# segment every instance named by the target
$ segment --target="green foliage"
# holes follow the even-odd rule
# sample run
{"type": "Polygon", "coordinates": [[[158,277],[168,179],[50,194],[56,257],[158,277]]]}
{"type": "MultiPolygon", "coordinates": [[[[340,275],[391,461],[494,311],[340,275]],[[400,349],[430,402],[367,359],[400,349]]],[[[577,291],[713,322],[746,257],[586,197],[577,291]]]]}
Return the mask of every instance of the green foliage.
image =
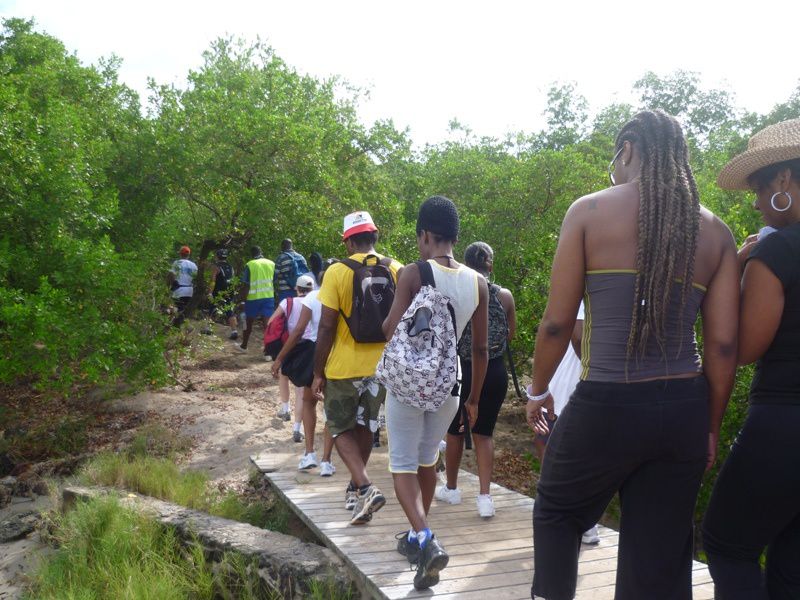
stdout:
{"type": "Polygon", "coordinates": [[[0,246],[0,351],[5,358],[0,364],[0,384],[26,380],[43,389],[67,390],[74,384],[100,384],[124,376],[132,380],[159,379],[164,373],[161,356],[163,337],[150,268],[132,252],[118,253],[109,240],[118,211],[116,188],[109,179],[118,151],[113,142],[141,120],[135,95],[115,82],[113,61],[102,71],[81,65],[55,38],[33,32],[31,23],[14,19],[5,21],[0,41],[0,246]]]}

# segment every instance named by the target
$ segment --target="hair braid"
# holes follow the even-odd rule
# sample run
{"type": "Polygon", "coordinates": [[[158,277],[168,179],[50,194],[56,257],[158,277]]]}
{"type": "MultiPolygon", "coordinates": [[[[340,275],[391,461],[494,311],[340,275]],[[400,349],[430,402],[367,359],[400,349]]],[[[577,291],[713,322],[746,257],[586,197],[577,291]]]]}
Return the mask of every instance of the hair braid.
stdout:
{"type": "Polygon", "coordinates": [[[627,346],[627,358],[643,356],[652,339],[663,354],[666,347],[666,318],[674,284],[680,285],[680,320],[692,285],[699,227],[700,207],[698,190],[688,160],[688,149],[680,126],[676,119],[661,110],[641,112],[623,127],[616,139],[617,150],[627,141],[637,148],[641,161],[639,180],[640,199],[638,223],[638,238],[632,321],[627,346]]]}

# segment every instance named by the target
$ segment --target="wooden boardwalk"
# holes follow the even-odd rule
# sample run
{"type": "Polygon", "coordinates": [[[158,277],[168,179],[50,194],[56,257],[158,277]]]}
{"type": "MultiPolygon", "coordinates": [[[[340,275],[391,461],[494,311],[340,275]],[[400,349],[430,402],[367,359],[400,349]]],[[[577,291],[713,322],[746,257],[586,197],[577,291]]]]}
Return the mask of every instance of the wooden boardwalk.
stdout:
{"type": "MultiPolygon", "coordinates": [[[[409,527],[394,494],[391,477],[388,472],[385,447],[373,453],[369,469],[372,480],[387,498],[387,503],[375,516],[371,523],[359,527],[349,525],[349,513],[344,510],[344,492],[348,479],[345,467],[339,462],[337,474],[329,478],[319,478],[317,468],[308,473],[296,471],[297,456],[277,455],[261,458],[253,457],[253,461],[301,520],[350,567],[362,590],[372,597],[386,599],[431,597],[442,600],[487,600],[530,599],[533,559],[532,528],[533,499],[493,484],[492,493],[496,509],[495,517],[485,520],[478,516],[474,500],[478,489],[477,477],[462,471],[459,481],[463,500],[461,505],[447,505],[434,500],[429,519],[431,528],[441,540],[450,557],[449,565],[441,574],[440,584],[429,590],[417,592],[412,585],[414,573],[405,559],[396,552],[395,534],[409,527]]],[[[617,554],[618,532],[600,526],[600,543],[595,546],[582,546],[576,599],[585,600],[613,599],[617,554]]],[[[693,600],[712,600],[713,587],[705,565],[695,562],[693,572],[693,600]]]]}

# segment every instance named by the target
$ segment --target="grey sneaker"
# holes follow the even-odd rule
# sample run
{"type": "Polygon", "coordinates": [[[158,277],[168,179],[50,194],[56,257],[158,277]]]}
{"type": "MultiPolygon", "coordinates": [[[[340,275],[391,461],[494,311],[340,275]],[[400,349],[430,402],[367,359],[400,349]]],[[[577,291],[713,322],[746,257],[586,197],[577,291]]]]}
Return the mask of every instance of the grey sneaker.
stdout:
{"type": "Polygon", "coordinates": [[[304,438],[302,433],[298,430],[294,431],[293,432],[293,440],[295,443],[299,443],[303,441],[304,438]]]}
{"type": "Polygon", "coordinates": [[[291,419],[291,415],[290,411],[286,410],[280,409],[277,414],[278,418],[283,420],[284,421],[290,421],[291,419]]]}
{"type": "Polygon", "coordinates": [[[425,545],[420,551],[416,574],[413,583],[415,589],[420,590],[427,589],[435,585],[439,582],[439,572],[446,567],[449,561],[449,556],[439,542],[435,535],[432,535],[425,545]]]}
{"type": "Polygon", "coordinates": [[[373,514],[382,508],[386,502],[385,498],[377,487],[370,485],[365,492],[358,492],[356,504],[353,510],[353,515],[350,524],[355,525],[365,524],[371,520],[373,514]]]}
{"type": "Polygon", "coordinates": [[[409,541],[408,536],[409,531],[403,531],[395,535],[397,541],[397,551],[402,555],[408,559],[409,563],[414,564],[418,563],[420,549],[416,540],[412,541],[409,541]]]}
{"type": "Polygon", "coordinates": [[[357,490],[351,489],[349,487],[346,489],[345,500],[345,510],[353,512],[352,511],[355,507],[357,500],[358,494],[357,490]]]}

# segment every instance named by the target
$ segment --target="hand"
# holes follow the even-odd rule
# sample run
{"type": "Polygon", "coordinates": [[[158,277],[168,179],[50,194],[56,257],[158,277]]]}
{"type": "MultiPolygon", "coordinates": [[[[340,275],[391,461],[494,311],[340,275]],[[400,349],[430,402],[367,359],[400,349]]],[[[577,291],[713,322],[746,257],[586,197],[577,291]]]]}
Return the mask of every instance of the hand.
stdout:
{"type": "Polygon", "coordinates": [[[534,402],[528,401],[526,409],[526,419],[528,424],[537,435],[546,435],[549,433],[551,424],[548,421],[540,404],[534,402]]]}
{"type": "Polygon", "coordinates": [[[315,375],[312,383],[311,390],[315,398],[319,401],[324,401],[324,392],[326,381],[324,376],[315,375]]]}
{"type": "Polygon", "coordinates": [[[272,364],[271,371],[273,378],[278,379],[280,375],[280,368],[282,364],[282,361],[276,358],[276,360],[274,360],[272,364]]]}
{"type": "Polygon", "coordinates": [[[708,450],[706,466],[705,471],[707,472],[711,469],[715,462],[717,454],[718,440],[719,434],[711,432],[708,435],[708,450]]]}
{"type": "Polygon", "coordinates": [[[465,404],[470,429],[472,428],[477,420],[478,414],[478,400],[473,399],[472,394],[468,399],[465,404]]]}

